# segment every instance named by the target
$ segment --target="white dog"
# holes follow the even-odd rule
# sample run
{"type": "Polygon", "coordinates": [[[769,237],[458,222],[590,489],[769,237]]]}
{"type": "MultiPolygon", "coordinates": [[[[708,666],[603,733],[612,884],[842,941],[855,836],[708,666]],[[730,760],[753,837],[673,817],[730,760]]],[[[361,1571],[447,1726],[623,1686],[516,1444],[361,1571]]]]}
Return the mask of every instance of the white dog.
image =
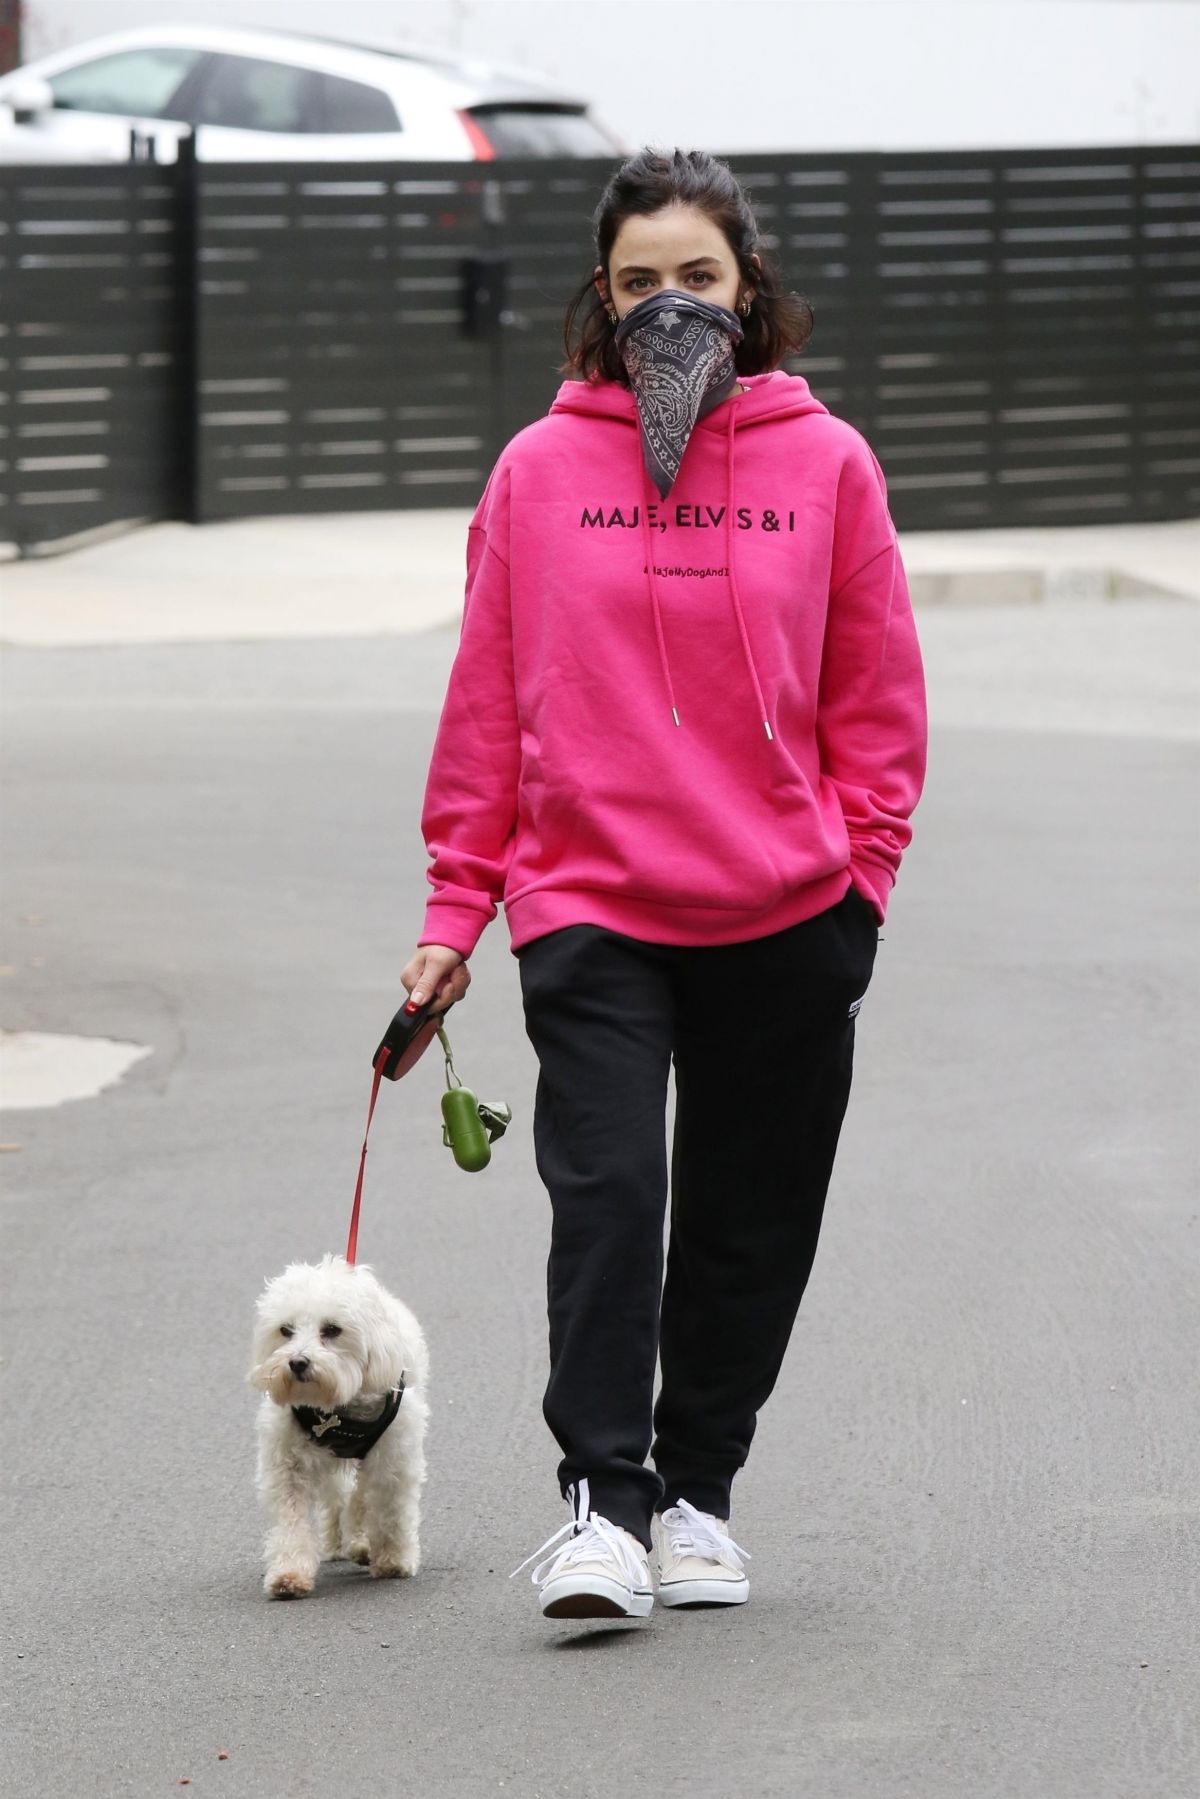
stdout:
{"type": "Polygon", "coordinates": [[[271,1520],[265,1544],[265,1592],[280,1599],[310,1594],[321,1558],[346,1559],[368,1565],[379,1578],[413,1576],[419,1567],[419,1501],[425,1476],[424,1437],[427,1421],[428,1352],[421,1328],[412,1312],[385,1289],[366,1266],[349,1264],[342,1256],[326,1255],[320,1264],[295,1263],[267,1284],[258,1301],[250,1383],[265,1393],[258,1419],[258,1492],[271,1520]]]}

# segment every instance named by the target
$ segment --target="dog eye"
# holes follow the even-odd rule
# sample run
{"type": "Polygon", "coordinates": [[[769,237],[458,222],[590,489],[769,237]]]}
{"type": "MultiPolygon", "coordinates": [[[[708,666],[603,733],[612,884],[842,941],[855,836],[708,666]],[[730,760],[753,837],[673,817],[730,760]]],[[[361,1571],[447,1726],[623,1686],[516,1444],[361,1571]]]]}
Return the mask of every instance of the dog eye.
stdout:
{"type": "Polygon", "coordinates": [[[320,1336],[324,1339],[330,1339],[338,1337],[342,1334],[342,1327],[332,1323],[326,1323],[321,1326],[320,1336]]]}
{"type": "Polygon", "coordinates": [[[294,1334],[294,1328],[289,1325],[280,1325],[280,1334],[285,1338],[291,1338],[294,1334]]]}

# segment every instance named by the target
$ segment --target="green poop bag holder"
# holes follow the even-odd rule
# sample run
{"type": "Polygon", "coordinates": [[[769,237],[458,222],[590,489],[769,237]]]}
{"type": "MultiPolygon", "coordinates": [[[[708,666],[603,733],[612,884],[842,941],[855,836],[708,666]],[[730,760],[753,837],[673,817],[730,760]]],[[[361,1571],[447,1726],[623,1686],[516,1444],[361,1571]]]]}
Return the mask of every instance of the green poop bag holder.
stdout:
{"type": "Polygon", "coordinates": [[[502,1102],[485,1102],[477,1100],[474,1092],[463,1085],[454,1067],[452,1052],[444,1027],[438,1026],[437,1033],[445,1054],[446,1091],[440,1100],[443,1117],[443,1143],[452,1149],[456,1163],[465,1171],[476,1172],[487,1166],[491,1156],[490,1143],[504,1134],[512,1115],[510,1106],[502,1102]]]}
{"type": "Polygon", "coordinates": [[[414,1009],[409,1001],[396,1012],[373,1057],[373,1081],[357,1179],[346,1256],[347,1263],[355,1263],[360,1209],[369,1133],[381,1079],[398,1080],[412,1068],[436,1035],[441,1041],[445,1057],[446,1091],[442,1094],[443,1143],[452,1150],[456,1164],[466,1172],[480,1172],[491,1159],[491,1143],[503,1135],[513,1115],[507,1103],[494,1101],[482,1102],[460,1081],[443,1021],[455,1002],[438,1014],[432,1012],[432,1000],[414,1009]]]}

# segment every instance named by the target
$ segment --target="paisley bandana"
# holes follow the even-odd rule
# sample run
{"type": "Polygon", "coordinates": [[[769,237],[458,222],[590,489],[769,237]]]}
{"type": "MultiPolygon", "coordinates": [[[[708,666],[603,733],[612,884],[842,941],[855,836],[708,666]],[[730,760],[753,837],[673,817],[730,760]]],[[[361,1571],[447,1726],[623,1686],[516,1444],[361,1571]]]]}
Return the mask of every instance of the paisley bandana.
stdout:
{"type": "Polygon", "coordinates": [[[675,289],[648,296],[624,315],[614,331],[614,342],[628,375],[639,414],[643,456],[647,472],[661,496],[665,497],[676,479],[689,437],[697,419],[730,395],[736,385],[735,351],[745,335],[735,312],[675,289]]]}

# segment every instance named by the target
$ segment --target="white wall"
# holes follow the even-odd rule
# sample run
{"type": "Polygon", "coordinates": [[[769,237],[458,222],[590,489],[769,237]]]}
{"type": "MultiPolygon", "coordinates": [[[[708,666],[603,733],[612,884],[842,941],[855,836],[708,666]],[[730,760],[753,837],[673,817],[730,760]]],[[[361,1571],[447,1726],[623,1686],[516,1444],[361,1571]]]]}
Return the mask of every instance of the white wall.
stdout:
{"type": "Polygon", "coordinates": [[[163,22],[254,23],[355,37],[426,42],[540,70],[586,98],[629,142],[739,150],[997,147],[1200,141],[1200,6],[1193,0],[336,0],[93,0],[26,0],[27,58],[121,26],[163,22]]]}

